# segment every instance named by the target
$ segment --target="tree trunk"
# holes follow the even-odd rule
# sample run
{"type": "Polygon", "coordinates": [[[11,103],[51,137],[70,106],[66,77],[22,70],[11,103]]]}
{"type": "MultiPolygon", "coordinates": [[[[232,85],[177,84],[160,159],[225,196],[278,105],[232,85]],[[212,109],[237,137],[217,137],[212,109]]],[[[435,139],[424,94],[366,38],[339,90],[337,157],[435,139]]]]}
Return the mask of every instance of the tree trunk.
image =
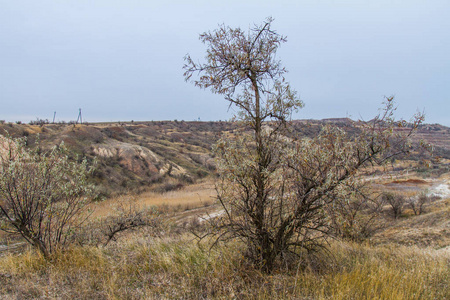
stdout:
{"type": "Polygon", "coordinates": [[[266,148],[263,139],[262,124],[259,87],[257,83],[255,74],[251,74],[251,80],[255,95],[255,112],[254,125],[256,149],[257,161],[257,167],[255,176],[256,188],[256,195],[255,204],[256,211],[254,220],[259,249],[257,249],[256,259],[258,259],[258,263],[264,272],[269,273],[272,271],[276,255],[274,255],[273,246],[270,240],[269,232],[265,229],[266,223],[265,219],[266,195],[266,191],[265,172],[268,166],[266,148]]]}
{"type": "Polygon", "coordinates": [[[24,226],[21,226],[20,231],[21,235],[28,241],[37,249],[42,253],[45,258],[48,258],[49,256],[48,250],[47,249],[44,244],[40,239],[41,238],[33,236],[29,230],[24,226]]]}

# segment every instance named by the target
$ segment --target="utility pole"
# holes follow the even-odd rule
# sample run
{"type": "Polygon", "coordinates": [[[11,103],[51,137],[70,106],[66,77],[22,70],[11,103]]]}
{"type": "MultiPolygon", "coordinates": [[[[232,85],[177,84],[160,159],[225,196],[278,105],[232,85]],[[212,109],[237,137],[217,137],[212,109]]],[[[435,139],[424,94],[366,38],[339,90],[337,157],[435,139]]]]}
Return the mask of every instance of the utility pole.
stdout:
{"type": "Polygon", "coordinates": [[[53,122],[52,122],[54,125],[55,121],[56,111],[55,110],[53,118],[53,122]]]}
{"type": "Polygon", "coordinates": [[[82,123],[82,116],[81,109],[80,107],[78,117],[76,122],[78,125],[78,122],[79,120],[81,125],[82,123]]]}

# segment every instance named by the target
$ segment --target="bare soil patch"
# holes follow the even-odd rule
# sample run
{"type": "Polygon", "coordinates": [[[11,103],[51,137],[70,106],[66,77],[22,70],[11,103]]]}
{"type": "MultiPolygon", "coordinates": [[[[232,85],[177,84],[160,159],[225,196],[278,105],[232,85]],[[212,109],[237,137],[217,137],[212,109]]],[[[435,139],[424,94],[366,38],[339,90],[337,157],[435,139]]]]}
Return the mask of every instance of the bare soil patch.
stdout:
{"type": "Polygon", "coordinates": [[[408,179],[404,180],[395,180],[390,183],[393,184],[405,184],[422,185],[431,185],[430,183],[424,180],[420,179],[408,179]]]}

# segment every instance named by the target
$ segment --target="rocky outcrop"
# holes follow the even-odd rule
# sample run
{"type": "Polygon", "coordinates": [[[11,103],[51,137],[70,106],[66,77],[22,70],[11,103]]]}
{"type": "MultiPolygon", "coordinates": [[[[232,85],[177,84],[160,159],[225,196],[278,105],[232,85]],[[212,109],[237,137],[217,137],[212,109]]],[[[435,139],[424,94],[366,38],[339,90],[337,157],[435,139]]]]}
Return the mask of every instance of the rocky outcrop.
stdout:
{"type": "Polygon", "coordinates": [[[148,148],[137,145],[113,140],[93,146],[93,151],[95,155],[105,158],[114,159],[123,167],[140,176],[160,174],[162,175],[167,174],[174,176],[180,176],[186,174],[186,170],[180,166],[172,162],[167,162],[148,148]]]}

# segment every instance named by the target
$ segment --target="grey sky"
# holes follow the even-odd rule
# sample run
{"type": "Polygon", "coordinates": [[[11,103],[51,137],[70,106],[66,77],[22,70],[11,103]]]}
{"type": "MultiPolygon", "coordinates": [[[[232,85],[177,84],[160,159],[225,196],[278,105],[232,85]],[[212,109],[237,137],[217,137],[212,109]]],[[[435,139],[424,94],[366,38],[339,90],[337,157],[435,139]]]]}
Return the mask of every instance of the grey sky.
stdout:
{"type": "Polygon", "coordinates": [[[184,82],[182,74],[183,58],[186,53],[197,59],[203,59],[205,48],[198,39],[198,34],[215,28],[221,23],[246,29],[270,16],[275,19],[273,28],[289,38],[277,54],[289,71],[287,78],[307,105],[294,116],[300,119],[337,117],[370,118],[376,114],[384,96],[396,95],[399,117],[408,118],[418,110],[425,110],[427,123],[439,123],[450,126],[450,1],[446,0],[372,0],[335,1],[329,0],[271,1],[257,0],[222,1],[82,0],[0,0],[0,118],[9,121],[29,121],[39,118],[52,120],[54,110],[58,120],[75,120],[81,107],[86,121],[147,120],[195,120],[225,120],[231,117],[232,111],[227,112],[227,103],[221,97],[184,82]]]}

